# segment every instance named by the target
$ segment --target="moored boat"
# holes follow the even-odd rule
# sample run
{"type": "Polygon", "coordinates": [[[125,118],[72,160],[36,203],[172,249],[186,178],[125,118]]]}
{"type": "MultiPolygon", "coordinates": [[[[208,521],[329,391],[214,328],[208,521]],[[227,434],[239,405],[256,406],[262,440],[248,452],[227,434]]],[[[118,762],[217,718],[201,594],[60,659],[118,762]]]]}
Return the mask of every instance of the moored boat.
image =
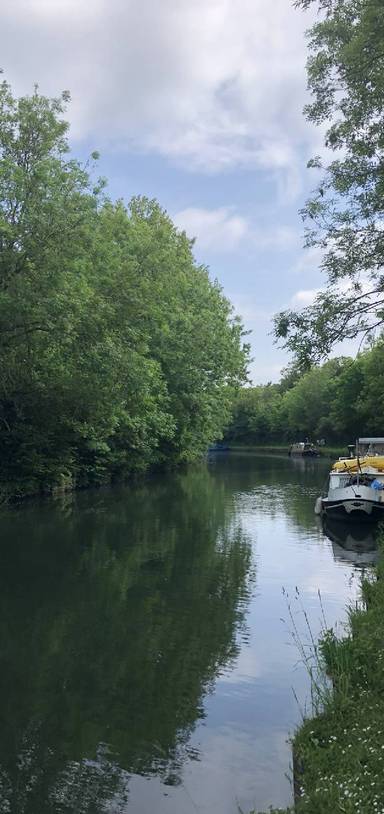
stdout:
{"type": "Polygon", "coordinates": [[[320,454],[317,448],[312,443],[306,442],[299,442],[292,444],[288,453],[291,456],[314,457],[319,457],[320,454]]]}
{"type": "Polygon", "coordinates": [[[352,458],[342,458],[335,462],[329,475],[328,490],[326,495],[318,498],[315,505],[315,512],[330,517],[345,519],[347,518],[376,520],[384,517],[384,438],[360,438],[356,444],[356,455],[352,458]]]}

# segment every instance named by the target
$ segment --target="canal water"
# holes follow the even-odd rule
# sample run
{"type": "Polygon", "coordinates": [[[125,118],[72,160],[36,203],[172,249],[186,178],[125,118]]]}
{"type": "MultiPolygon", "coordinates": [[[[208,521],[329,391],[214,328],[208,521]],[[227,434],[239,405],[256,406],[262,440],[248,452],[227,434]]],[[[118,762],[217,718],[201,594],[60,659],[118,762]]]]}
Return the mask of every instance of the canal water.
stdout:
{"type": "Polygon", "coordinates": [[[291,634],[296,627],[305,647],[310,638],[306,618],[315,638],[321,628],[323,611],[329,627],[344,624],[347,603],[357,600],[361,571],[372,558],[370,532],[351,532],[339,525],[325,533],[314,517],[313,507],[330,463],[242,453],[218,454],[206,463],[184,472],[162,475],[135,486],[86,492],[3,511],[0,517],[0,814],[233,814],[292,802],[290,737],[311,700],[308,678],[291,634]]]}

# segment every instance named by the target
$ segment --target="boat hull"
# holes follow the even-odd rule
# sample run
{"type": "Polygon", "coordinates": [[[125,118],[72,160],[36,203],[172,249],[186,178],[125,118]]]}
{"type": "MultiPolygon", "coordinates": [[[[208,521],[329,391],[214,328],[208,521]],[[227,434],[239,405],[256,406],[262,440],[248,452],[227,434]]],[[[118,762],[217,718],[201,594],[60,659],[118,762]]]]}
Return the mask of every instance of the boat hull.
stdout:
{"type": "Polygon", "coordinates": [[[324,514],[330,517],[344,519],[351,518],[364,520],[368,519],[376,520],[381,518],[384,519],[384,502],[363,498],[354,498],[335,499],[325,498],[322,501],[322,510],[324,514]]]}
{"type": "Polygon", "coordinates": [[[367,486],[360,483],[349,487],[330,489],[327,496],[321,499],[321,505],[322,513],[330,517],[346,519],[351,518],[364,520],[369,519],[376,520],[380,518],[384,518],[384,493],[367,486]]]}
{"type": "Polygon", "coordinates": [[[316,451],[303,451],[305,452],[290,451],[289,454],[290,456],[295,457],[314,458],[318,458],[320,457],[320,453],[316,451]]]}

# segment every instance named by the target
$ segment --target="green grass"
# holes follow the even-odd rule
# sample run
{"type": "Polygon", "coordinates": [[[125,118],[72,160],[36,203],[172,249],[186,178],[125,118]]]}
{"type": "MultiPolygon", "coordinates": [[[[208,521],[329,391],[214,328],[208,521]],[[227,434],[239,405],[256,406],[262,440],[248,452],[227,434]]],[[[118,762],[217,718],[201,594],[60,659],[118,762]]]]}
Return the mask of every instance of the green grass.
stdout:
{"type": "MultiPolygon", "coordinates": [[[[380,563],[375,573],[362,583],[362,600],[360,606],[350,610],[348,629],[344,638],[338,639],[332,630],[326,630],[313,655],[314,659],[322,669],[323,681],[313,671],[314,697],[321,700],[320,711],[313,717],[304,721],[293,739],[294,762],[296,767],[295,781],[298,792],[295,810],[298,814],[382,814],[384,810],[384,539],[382,538],[380,563]]],[[[275,814],[282,814],[282,809],[270,809],[275,814]]],[[[284,814],[294,810],[284,808],[284,814]]]]}

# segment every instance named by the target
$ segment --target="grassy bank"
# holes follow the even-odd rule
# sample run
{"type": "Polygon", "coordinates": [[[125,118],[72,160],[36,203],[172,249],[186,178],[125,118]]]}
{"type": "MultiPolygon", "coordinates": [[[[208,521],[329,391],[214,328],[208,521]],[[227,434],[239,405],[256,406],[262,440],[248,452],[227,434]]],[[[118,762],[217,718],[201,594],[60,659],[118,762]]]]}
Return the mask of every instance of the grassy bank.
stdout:
{"type": "MultiPolygon", "coordinates": [[[[316,676],[319,666],[323,676],[315,679],[315,695],[320,703],[322,711],[304,722],[295,735],[293,742],[296,771],[295,782],[298,795],[295,810],[299,814],[375,814],[384,812],[384,558],[384,536],[381,537],[381,561],[375,572],[362,582],[362,603],[350,611],[348,628],[344,638],[337,639],[332,629],[326,632],[313,655],[316,676]]],[[[271,809],[271,812],[283,814],[282,809],[271,809]]],[[[294,809],[284,809],[284,814],[290,814],[294,809]]]]}

